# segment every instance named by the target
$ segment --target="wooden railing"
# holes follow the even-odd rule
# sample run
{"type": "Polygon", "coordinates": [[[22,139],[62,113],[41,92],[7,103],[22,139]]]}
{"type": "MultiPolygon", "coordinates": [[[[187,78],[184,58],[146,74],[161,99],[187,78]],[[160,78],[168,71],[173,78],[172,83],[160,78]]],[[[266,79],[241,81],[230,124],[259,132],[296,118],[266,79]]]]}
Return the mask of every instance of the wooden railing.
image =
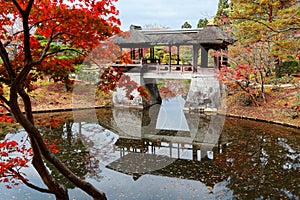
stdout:
{"type": "Polygon", "coordinates": [[[167,73],[198,73],[196,74],[208,73],[210,74],[216,69],[212,68],[203,68],[197,67],[197,72],[193,72],[193,66],[191,65],[179,65],[171,64],[173,65],[165,64],[160,64],[160,63],[159,59],[142,59],[138,60],[133,60],[133,63],[128,64],[117,61],[116,63],[112,64],[112,67],[116,68],[125,69],[125,72],[130,70],[133,72],[141,72],[145,73],[146,72],[167,73]]]}

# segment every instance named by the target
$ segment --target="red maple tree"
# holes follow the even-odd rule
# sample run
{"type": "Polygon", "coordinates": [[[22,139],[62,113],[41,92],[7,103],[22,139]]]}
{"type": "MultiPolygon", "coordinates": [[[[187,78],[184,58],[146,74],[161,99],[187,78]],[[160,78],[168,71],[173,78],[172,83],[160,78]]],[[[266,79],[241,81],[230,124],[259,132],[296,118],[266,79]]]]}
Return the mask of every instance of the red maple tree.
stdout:
{"type": "MultiPolygon", "coordinates": [[[[117,17],[118,11],[113,4],[118,0],[83,0],[77,1],[71,0],[67,1],[57,0],[52,0],[48,1],[44,0],[37,1],[31,0],[11,0],[13,1],[0,0],[0,81],[0,96],[1,106],[12,115],[14,120],[24,128],[28,134],[31,147],[29,150],[19,148],[16,143],[9,141],[5,141],[0,144],[1,152],[4,156],[10,156],[4,152],[14,150],[22,153],[29,152],[32,157],[32,164],[41,177],[47,188],[40,188],[33,185],[21,174],[16,171],[16,168],[25,166],[28,161],[25,157],[8,158],[5,162],[0,162],[0,177],[2,177],[4,182],[11,181],[4,176],[9,173],[27,185],[42,192],[53,193],[57,199],[69,199],[66,187],[53,178],[44,163],[44,159],[51,163],[55,168],[75,185],[83,190],[95,199],[106,199],[105,194],[78,177],[61,162],[50,149],[43,139],[39,131],[36,127],[33,118],[30,98],[27,91],[31,89],[32,82],[36,81],[41,72],[47,74],[62,73],[60,77],[65,77],[65,72],[74,70],[72,64],[77,61],[60,58],[65,52],[75,52],[79,56],[85,56],[102,41],[119,32],[120,21],[117,17]],[[24,104],[25,110],[24,115],[20,107],[20,101],[24,104]]],[[[2,121],[10,122],[12,119],[2,114],[2,121]]]]}

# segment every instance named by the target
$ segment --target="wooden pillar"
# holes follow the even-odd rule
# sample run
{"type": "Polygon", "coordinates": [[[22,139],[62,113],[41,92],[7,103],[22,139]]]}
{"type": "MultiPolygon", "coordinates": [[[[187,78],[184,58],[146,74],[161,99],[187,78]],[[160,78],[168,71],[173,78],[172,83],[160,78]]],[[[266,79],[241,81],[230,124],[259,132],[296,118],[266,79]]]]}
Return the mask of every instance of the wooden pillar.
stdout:
{"type": "Polygon", "coordinates": [[[132,53],[133,57],[132,55],[132,60],[136,59],[135,55],[136,57],[136,52],[135,48],[133,48],[132,53]]]}
{"type": "Polygon", "coordinates": [[[120,56],[124,55],[123,54],[123,48],[121,46],[120,51],[120,56]]]}
{"type": "Polygon", "coordinates": [[[208,66],[208,50],[210,50],[202,47],[201,48],[201,68],[207,68],[208,66]]]}
{"type": "Polygon", "coordinates": [[[177,65],[181,64],[179,63],[179,59],[180,61],[179,50],[180,46],[177,46],[177,65]]]}
{"type": "Polygon", "coordinates": [[[215,56],[214,54],[214,68],[219,69],[220,69],[220,57],[217,53],[215,56]]]}
{"type": "Polygon", "coordinates": [[[193,62],[192,70],[193,72],[197,72],[198,61],[199,53],[200,45],[193,45],[193,51],[192,64],[193,62]]]}
{"type": "Polygon", "coordinates": [[[132,61],[133,59],[134,56],[133,55],[133,48],[130,48],[130,57],[132,61]]]}
{"type": "Polygon", "coordinates": [[[214,68],[220,69],[219,62],[219,56],[214,56],[214,68]]]}
{"type": "Polygon", "coordinates": [[[139,59],[142,59],[143,55],[143,49],[141,48],[138,49],[139,59]]]}
{"type": "Polygon", "coordinates": [[[78,134],[81,135],[82,133],[82,126],[81,122],[78,122],[78,134]]]}
{"type": "Polygon", "coordinates": [[[223,65],[228,66],[228,57],[225,55],[228,55],[224,53],[227,52],[227,48],[223,49],[222,50],[222,56],[221,54],[223,62],[220,64],[222,64],[221,67],[223,65]]]}
{"type": "Polygon", "coordinates": [[[171,70],[171,54],[172,56],[171,50],[171,46],[169,46],[169,73],[171,70]]]}
{"type": "Polygon", "coordinates": [[[155,55],[154,57],[154,48],[152,48],[154,47],[150,48],[150,59],[154,59],[155,55]]]}

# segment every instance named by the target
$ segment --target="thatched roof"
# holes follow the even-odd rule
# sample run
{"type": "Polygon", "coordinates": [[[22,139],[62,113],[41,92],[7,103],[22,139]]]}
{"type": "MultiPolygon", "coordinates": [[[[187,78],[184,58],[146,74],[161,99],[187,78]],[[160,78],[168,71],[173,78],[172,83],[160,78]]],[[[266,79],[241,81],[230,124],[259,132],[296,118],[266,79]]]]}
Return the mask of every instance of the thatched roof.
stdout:
{"type": "Polygon", "coordinates": [[[159,30],[136,30],[134,29],[129,31],[129,38],[119,37],[114,37],[112,40],[118,45],[123,48],[144,48],[156,46],[167,46],[186,45],[190,45],[199,44],[204,46],[208,46],[210,48],[219,48],[225,46],[234,42],[234,39],[216,26],[209,26],[199,29],[185,29],[173,30],[169,29],[159,30]]]}

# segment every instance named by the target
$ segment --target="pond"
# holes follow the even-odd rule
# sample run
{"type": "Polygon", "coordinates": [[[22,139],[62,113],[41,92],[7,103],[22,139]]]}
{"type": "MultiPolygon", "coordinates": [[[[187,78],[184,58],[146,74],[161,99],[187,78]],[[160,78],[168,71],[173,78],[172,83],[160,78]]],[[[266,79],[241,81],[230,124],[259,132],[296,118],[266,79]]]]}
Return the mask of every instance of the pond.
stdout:
{"type": "MultiPolygon", "coordinates": [[[[106,193],[108,199],[138,199],[144,200],[157,199],[299,199],[300,195],[300,130],[263,123],[237,119],[216,115],[206,115],[198,113],[185,113],[176,106],[166,107],[164,103],[171,105],[182,102],[180,98],[175,100],[164,101],[162,105],[152,106],[149,110],[111,109],[85,110],[61,113],[36,114],[37,123],[44,124],[52,119],[52,124],[39,127],[45,139],[56,144],[60,150],[57,154],[72,170],[106,193]]],[[[39,193],[22,185],[7,189],[2,182],[0,185],[1,199],[55,199],[52,195],[39,193]]],[[[91,199],[68,182],[47,163],[53,175],[68,186],[71,199],[91,199]]],[[[37,185],[43,186],[35,171],[29,168],[24,170],[30,180],[37,185]]],[[[26,137],[24,130],[16,130],[16,134],[8,134],[7,137],[26,137]]]]}

